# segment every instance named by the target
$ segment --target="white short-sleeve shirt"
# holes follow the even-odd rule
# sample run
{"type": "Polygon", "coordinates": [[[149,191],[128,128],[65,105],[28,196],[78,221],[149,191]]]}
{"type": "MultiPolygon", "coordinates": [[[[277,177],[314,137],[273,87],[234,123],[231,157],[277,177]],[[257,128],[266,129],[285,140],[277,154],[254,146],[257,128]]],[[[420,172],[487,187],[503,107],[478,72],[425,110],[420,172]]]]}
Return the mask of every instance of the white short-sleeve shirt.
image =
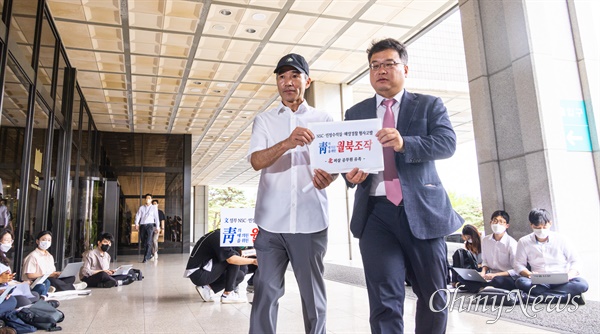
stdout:
{"type": "MultiPolygon", "coordinates": [[[[261,228],[273,233],[312,233],[324,230],[328,225],[328,208],[326,190],[318,190],[313,187],[307,192],[303,194],[302,189],[307,185],[312,183],[313,174],[310,164],[310,157],[307,145],[289,150],[272,165],[262,169],[259,184],[255,212],[255,223],[261,228]]],[[[332,116],[311,107],[304,101],[299,107],[297,111],[293,112],[282,103],[277,107],[257,115],[254,121],[248,157],[249,162],[252,153],[266,149],[286,139],[296,127],[307,127],[309,123],[334,121],[332,116]]]]}
{"type": "Polygon", "coordinates": [[[30,280],[25,274],[36,274],[36,276],[41,276],[46,274],[51,273],[56,271],[53,255],[36,247],[24,260],[23,265],[22,276],[24,280],[30,280]]]}

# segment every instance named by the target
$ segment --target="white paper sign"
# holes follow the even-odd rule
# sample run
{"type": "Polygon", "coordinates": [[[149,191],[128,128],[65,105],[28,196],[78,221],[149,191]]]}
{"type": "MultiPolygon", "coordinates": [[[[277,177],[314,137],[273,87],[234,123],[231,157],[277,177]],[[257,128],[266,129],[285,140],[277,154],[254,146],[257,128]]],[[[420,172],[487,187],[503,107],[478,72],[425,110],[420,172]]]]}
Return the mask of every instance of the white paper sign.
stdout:
{"type": "Polygon", "coordinates": [[[308,128],[313,132],[315,138],[309,147],[311,166],[314,169],[318,168],[330,173],[343,173],[348,172],[357,167],[362,170],[370,173],[382,171],[384,167],[382,146],[375,135],[382,127],[381,119],[372,119],[337,122],[328,122],[312,123],[308,124],[308,128]]]}
{"type": "Polygon", "coordinates": [[[252,246],[258,233],[258,228],[254,221],[254,208],[223,208],[221,211],[221,216],[220,247],[227,247],[252,246]]]}

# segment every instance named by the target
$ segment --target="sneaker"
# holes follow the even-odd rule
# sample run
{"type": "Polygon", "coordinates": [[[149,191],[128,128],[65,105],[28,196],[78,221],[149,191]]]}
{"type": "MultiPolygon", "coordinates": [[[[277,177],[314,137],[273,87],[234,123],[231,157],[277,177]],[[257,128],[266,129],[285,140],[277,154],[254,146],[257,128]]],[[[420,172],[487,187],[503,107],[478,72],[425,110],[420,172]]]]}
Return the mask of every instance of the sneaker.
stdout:
{"type": "Polygon", "coordinates": [[[247,293],[254,293],[254,286],[249,284],[246,289],[247,293]]]}
{"type": "Polygon", "coordinates": [[[50,286],[48,290],[48,293],[52,293],[56,292],[56,288],[54,286],[50,286]]]}
{"type": "Polygon", "coordinates": [[[205,285],[203,286],[196,286],[196,289],[200,296],[204,302],[208,302],[212,301],[212,298],[214,294],[212,290],[209,285],[205,285]]]}
{"type": "Polygon", "coordinates": [[[79,282],[81,283],[77,283],[73,284],[73,285],[76,291],[77,290],[85,290],[83,289],[87,288],[87,283],[85,282],[79,282]]]}
{"type": "Polygon", "coordinates": [[[153,258],[156,260],[158,260],[158,254],[159,253],[155,252],[153,258]]]}
{"type": "Polygon", "coordinates": [[[109,281],[99,283],[98,286],[100,288],[111,288],[116,286],[117,282],[113,280],[109,280],[109,281]]]}
{"type": "Polygon", "coordinates": [[[228,294],[222,294],[221,299],[221,303],[225,304],[234,303],[244,303],[248,302],[246,298],[241,296],[236,292],[233,291],[228,294]]]}

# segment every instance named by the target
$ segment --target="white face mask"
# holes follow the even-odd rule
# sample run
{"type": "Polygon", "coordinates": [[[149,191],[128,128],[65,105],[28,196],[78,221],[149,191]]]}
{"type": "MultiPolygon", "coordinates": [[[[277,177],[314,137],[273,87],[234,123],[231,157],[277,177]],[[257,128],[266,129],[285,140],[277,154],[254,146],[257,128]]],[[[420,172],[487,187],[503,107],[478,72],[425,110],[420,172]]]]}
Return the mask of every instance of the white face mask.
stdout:
{"type": "Polygon", "coordinates": [[[470,239],[465,240],[469,243],[473,243],[473,240],[469,238],[470,239]]]}
{"type": "Polygon", "coordinates": [[[51,245],[51,241],[40,241],[39,244],[39,248],[43,250],[47,250],[51,245]]]}
{"type": "Polygon", "coordinates": [[[0,245],[0,250],[5,253],[9,251],[12,247],[12,243],[3,243],[1,244],[0,245]]]}
{"type": "Polygon", "coordinates": [[[549,233],[549,229],[541,228],[543,229],[533,229],[534,232],[537,238],[542,239],[544,239],[548,237],[549,233]]]}
{"type": "Polygon", "coordinates": [[[491,227],[494,234],[501,234],[505,232],[506,230],[506,226],[504,225],[497,224],[493,224],[491,227]]]}

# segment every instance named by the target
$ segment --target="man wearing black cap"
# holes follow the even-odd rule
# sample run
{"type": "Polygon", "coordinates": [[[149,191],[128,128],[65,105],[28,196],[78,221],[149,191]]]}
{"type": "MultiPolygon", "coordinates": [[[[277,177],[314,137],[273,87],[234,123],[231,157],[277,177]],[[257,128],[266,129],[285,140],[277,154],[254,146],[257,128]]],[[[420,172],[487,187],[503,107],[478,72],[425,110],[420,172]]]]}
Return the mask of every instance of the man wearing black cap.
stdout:
{"type": "Polygon", "coordinates": [[[261,172],[255,211],[255,221],[260,230],[254,244],[258,260],[261,264],[254,277],[255,292],[250,320],[250,333],[276,333],[278,300],[284,293],[284,277],[287,266],[291,262],[300,291],[306,333],[325,333],[326,296],[323,275],[323,259],[327,246],[328,206],[325,188],[336,178],[320,169],[311,170],[308,146],[315,136],[307,127],[308,123],[332,121],[331,115],[316,110],[308,105],[304,99],[304,93],[311,83],[307,62],[300,54],[287,54],[278,62],[275,71],[278,90],[282,100],[278,106],[255,117],[248,157],[254,169],[261,172]],[[311,184],[311,188],[306,192],[302,189],[311,184]]]}

